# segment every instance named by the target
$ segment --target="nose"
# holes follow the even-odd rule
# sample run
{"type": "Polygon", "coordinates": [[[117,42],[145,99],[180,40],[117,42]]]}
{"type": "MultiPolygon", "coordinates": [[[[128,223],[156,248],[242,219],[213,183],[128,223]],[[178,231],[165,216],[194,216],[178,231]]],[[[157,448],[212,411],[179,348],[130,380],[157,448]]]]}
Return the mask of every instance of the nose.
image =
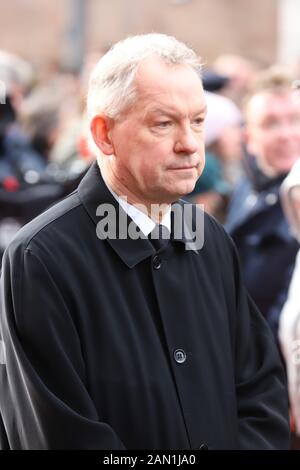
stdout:
{"type": "Polygon", "coordinates": [[[174,151],[177,153],[188,154],[190,155],[196,153],[199,149],[202,140],[204,139],[203,134],[196,134],[190,127],[186,127],[186,128],[178,130],[174,146],[174,151]]]}

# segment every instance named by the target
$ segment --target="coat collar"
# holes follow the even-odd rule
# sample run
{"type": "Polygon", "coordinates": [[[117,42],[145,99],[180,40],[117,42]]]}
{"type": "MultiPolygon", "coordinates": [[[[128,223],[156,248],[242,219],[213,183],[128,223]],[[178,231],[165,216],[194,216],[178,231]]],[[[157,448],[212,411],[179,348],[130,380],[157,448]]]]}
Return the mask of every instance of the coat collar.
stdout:
{"type": "MultiPolygon", "coordinates": [[[[81,181],[77,189],[77,192],[83,206],[97,227],[102,218],[97,211],[98,207],[102,204],[108,204],[114,208],[116,216],[116,238],[107,238],[107,241],[114,250],[127,266],[131,268],[148,257],[154,254],[155,250],[151,242],[148,238],[139,238],[135,240],[131,238],[119,238],[119,221],[122,220],[126,225],[126,233],[129,223],[133,225],[135,232],[139,230],[135,223],[127,215],[115,199],[104,182],[99,169],[97,162],[94,162],[86,174],[81,181]]],[[[186,245],[192,242],[185,222],[185,231],[183,230],[181,236],[171,237],[174,243],[178,242],[182,245],[186,245]]],[[[178,201],[183,208],[184,201],[178,201]]],[[[189,247],[196,253],[198,253],[197,249],[189,247]]],[[[103,232],[100,228],[102,234],[103,232]]]]}

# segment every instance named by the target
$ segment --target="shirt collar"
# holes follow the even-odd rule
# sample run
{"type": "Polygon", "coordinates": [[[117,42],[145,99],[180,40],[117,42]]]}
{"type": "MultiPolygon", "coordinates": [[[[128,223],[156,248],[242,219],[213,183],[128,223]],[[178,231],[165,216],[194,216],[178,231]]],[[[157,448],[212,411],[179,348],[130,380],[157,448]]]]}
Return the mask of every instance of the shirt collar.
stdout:
{"type": "MultiPolygon", "coordinates": [[[[102,175],[103,180],[106,186],[116,200],[121,206],[126,214],[132,219],[146,237],[152,232],[156,225],[156,223],[146,214],[137,207],[131,204],[126,200],[122,197],[116,194],[108,184],[102,175]]],[[[164,225],[171,233],[171,206],[163,217],[160,224],[164,225]]]]}

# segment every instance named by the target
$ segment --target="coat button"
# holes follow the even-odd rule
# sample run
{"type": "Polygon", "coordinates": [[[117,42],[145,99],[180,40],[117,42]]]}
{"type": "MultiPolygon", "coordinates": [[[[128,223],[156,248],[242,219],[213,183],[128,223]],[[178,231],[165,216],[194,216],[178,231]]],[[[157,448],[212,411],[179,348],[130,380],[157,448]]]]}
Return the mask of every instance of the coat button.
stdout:
{"type": "Polygon", "coordinates": [[[268,193],[265,198],[265,201],[267,205],[271,206],[277,203],[278,199],[278,196],[274,193],[268,193]]]}
{"type": "Polygon", "coordinates": [[[256,194],[252,193],[250,193],[247,197],[245,201],[245,202],[249,207],[253,207],[256,203],[258,198],[256,194]]]}
{"type": "Polygon", "coordinates": [[[208,450],[209,448],[207,444],[206,443],[202,443],[199,447],[199,450],[208,450]]]}
{"type": "Polygon", "coordinates": [[[177,363],[181,364],[185,362],[186,360],[186,355],[185,351],[181,349],[178,349],[174,351],[174,358],[177,363]]]}
{"type": "Polygon", "coordinates": [[[153,258],[152,264],[153,262],[153,268],[157,270],[160,269],[161,265],[161,260],[159,256],[155,255],[153,258]]]}

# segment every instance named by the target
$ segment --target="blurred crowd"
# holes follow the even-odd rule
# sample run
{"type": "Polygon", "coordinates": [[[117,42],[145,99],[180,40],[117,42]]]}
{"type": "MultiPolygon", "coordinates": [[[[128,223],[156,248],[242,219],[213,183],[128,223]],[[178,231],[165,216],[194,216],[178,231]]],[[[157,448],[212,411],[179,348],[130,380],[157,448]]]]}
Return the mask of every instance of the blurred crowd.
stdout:
{"type": "MultiPolygon", "coordinates": [[[[207,103],[207,116],[205,126],[206,166],[192,194],[186,196],[189,200],[204,205],[206,211],[218,219],[233,238],[240,256],[242,273],[247,288],[272,330],[286,368],[289,384],[292,432],[300,437],[300,298],[297,287],[300,276],[300,258],[298,254],[300,238],[300,137],[300,92],[297,87],[300,76],[298,64],[288,68],[275,65],[263,69],[254,62],[235,55],[223,55],[203,70],[203,81],[207,103]]],[[[0,111],[0,252],[1,254],[18,228],[74,189],[95,157],[88,143],[88,132],[85,114],[85,98],[90,70],[100,56],[100,52],[88,55],[80,75],[75,75],[62,71],[57,67],[44,71],[38,71],[22,59],[4,51],[0,51],[0,78],[1,82],[0,111]]]]}

